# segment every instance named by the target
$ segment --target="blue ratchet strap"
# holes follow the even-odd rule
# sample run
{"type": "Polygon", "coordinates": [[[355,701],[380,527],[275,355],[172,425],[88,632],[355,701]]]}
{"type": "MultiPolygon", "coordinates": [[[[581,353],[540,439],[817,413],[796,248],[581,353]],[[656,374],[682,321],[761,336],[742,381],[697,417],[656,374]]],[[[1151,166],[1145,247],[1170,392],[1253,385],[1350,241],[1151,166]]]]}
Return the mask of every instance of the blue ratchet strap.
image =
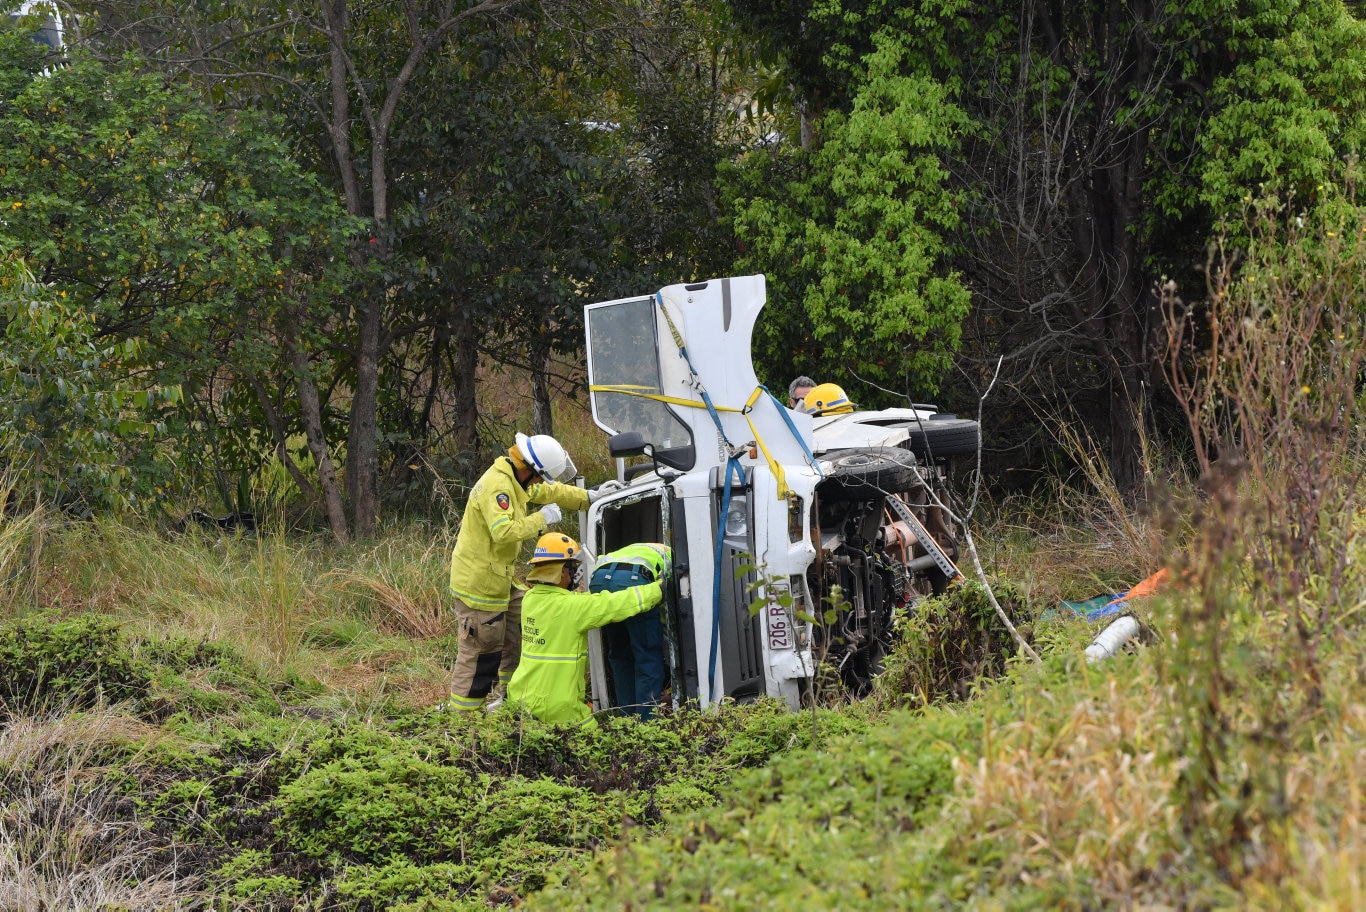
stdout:
{"type": "Polygon", "coordinates": [[[760,387],[774,403],[778,411],[801,448],[806,458],[821,478],[825,477],[818,461],[812,452],[807,446],[788,413],[788,409],[761,383],[760,387]]]}
{"type": "Polygon", "coordinates": [[[689,358],[681,336],[664,306],[662,293],[657,292],[655,298],[660,311],[663,315],[680,353],[688,367],[694,384],[715,424],[719,434],[729,453],[723,495],[721,514],[718,518],[718,529],[714,560],[712,630],[708,678],[708,696],[714,706],[718,702],[715,690],[715,669],[719,640],[720,598],[720,571],[723,552],[725,519],[730,499],[732,470],[739,470],[742,485],[744,476],[733,446],[725,432],[721,419],[689,358]]]}
{"type": "Polygon", "coordinates": [[[724,543],[725,526],[731,495],[732,471],[738,472],[742,485],[744,476],[737,457],[731,456],[728,460],[718,523],[713,582],[713,611],[708,676],[708,696],[713,706],[718,704],[715,686],[715,670],[719,641],[721,568],[724,543]]]}

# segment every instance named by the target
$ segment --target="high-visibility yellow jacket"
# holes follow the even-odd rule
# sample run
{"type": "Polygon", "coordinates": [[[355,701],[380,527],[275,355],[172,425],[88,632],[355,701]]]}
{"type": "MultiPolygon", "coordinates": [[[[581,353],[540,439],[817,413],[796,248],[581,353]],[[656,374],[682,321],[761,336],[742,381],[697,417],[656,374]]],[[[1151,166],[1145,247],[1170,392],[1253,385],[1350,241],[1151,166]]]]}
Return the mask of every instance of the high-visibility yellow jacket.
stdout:
{"type": "Polygon", "coordinates": [[[603,555],[597,559],[595,569],[613,564],[630,564],[643,566],[649,569],[653,579],[658,580],[664,576],[672,562],[672,550],[669,546],[658,543],[634,543],[603,555]]]}
{"type": "Polygon", "coordinates": [[[554,503],[572,513],[585,509],[588,503],[587,492],[575,486],[551,482],[538,483],[525,490],[517,480],[511,460],[501,456],[482,476],[472,490],[464,512],[451,558],[450,587],[453,594],[472,609],[499,612],[507,609],[515,565],[522,542],[535,538],[548,528],[540,511],[527,512],[528,503],[541,504],[554,503]]]}
{"type": "Polygon", "coordinates": [[[592,716],[585,702],[585,677],[587,669],[587,631],[623,619],[655,607],[662,599],[661,583],[655,582],[614,592],[583,593],[545,584],[534,585],[522,601],[522,659],[508,686],[508,700],[522,705],[544,723],[582,722],[592,716]]]}

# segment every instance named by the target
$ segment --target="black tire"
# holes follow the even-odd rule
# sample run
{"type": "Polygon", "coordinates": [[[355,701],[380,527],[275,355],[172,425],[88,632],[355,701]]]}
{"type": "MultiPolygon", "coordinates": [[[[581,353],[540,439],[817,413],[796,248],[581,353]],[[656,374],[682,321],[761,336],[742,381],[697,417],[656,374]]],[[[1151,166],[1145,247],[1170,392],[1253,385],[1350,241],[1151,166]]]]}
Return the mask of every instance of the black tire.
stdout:
{"type": "Polygon", "coordinates": [[[831,463],[832,468],[826,480],[821,485],[820,492],[823,497],[841,497],[870,496],[885,492],[897,492],[906,490],[917,483],[917,474],[912,467],[902,464],[889,457],[859,450],[846,450],[830,454],[825,458],[831,463]]]}
{"type": "Polygon", "coordinates": [[[913,424],[908,427],[910,435],[909,445],[912,452],[927,460],[935,460],[955,456],[974,454],[978,452],[979,428],[978,422],[953,416],[944,416],[913,424]]]}

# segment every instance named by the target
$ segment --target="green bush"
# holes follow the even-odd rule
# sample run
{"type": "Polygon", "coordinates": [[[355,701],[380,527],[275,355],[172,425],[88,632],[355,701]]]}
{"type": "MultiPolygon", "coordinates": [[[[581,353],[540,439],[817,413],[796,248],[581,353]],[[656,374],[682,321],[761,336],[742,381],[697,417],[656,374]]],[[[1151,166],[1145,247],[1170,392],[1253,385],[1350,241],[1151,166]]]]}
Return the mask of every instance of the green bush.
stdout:
{"type": "Polygon", "coordinates": [[[310,721],[265,720],[198,753],[170,753],[141,779],[144,813],[159,833],[197,856],[213,891],[283,908],[324,894],[346,909],[449,909],[508,903],[560,881],[586,863],[594,850],[629,831],[654,829],[671,814],[696,812],[717,802],[739,770],[761,766],[783,752],[810,746],[814,739],[868,731],[867,722],[830,713],[792,714],[778,704],[767,702],[706,713],[691,711],[667,714],[646,725],[629,718],[604,718],[596,729],[554,727],[510,713],[472,717],[440,710],[406,710],[386,719],[328,724],[310,721]]]}
{"type": "Polygon", "coordinates": [[[632,840],[613,852],[599,855],[585,873],[534,897],[530,906],[568,909],[597,908],[693,907],[803,909],[904,907],[910,883],[932,883],[931,856],[907,848],[953,788],[955,746],[979,737],[981,719],[943,712],[933,716],[898,714],[875,727],[836,736],[817,749],[795,750],[772,759],[766,768],[746,772],[729,783],[720,807],[671,819],[666,830],[632,840]]]}
{"type": "MultiPolygon", "coordinates": [[[[877,684],[878,693],[895,704],[922,706],[945,700],[962,701],[983,680],[999,677],[1018,648],[979,582],[963,581],[939,596],[918,601],[895,620],[896,640],[877,684]]],[[[1010,586],[998,583],[994,586],[996,597],[1018,629],[1028,621],[1023,598],[1010,586]]]]}
{"type": "Polygon", "coordinates": [[[152,671],[148,664],[129,655],[120,642],[118,624],[107,618],[91,614],[71,620],[60,620],[48,615],[39,615],[10,624],[0,631],[0,720],[18,715],[39,714],[86,709],[103,702],[141,701],[149,691],[152,671]]]}

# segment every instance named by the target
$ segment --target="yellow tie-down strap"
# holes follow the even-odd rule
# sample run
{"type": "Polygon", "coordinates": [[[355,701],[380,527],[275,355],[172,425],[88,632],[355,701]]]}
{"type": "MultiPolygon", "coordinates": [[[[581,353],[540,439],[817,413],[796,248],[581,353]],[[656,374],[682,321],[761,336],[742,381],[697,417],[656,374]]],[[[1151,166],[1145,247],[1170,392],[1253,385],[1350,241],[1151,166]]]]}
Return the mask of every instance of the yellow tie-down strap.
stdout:
{"type": "MultiPolygon", "coordinates": [[[[744,415],[754,437],[754,441],[776,479],[778,500],[785,499],[789,492],[783,467],[771,454],[750,417],[751,409],[764,393],[763,387],[756,387],[743,408],[713,404],[712,408],[718,412],[740,413],[744,415]]],[[[589,385],[590,392],[614,393],[642,398],[687,408],[706,409],[706,404],[697,401],[651,392],[652,387],[618,384],[614,385],[589,385]]]]}

